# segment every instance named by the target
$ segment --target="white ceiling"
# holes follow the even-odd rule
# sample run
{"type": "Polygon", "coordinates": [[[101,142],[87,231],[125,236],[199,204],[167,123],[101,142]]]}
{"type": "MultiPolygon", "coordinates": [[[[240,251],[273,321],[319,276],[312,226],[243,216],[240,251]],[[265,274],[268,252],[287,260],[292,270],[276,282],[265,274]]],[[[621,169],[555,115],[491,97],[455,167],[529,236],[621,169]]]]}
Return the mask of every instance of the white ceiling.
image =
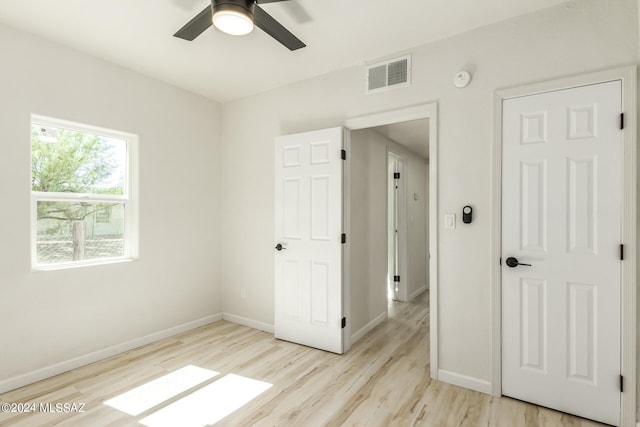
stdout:
{"type": "Polygon", "coordinates": [[[425,159],[429,158],[429,119],[419,119],[410,121],[375,127],[370,129],[383,135],[387,138],[400,144],[419,156],[425,159]]]}
{"type": "Polygon", "coordinates": [[[488,24],[565,2],[566,0],[299,0],[262,5],[264,9],[308,45],[292,53],[258,29],[246,36],[236,37],[223,34],[212,27],[191,43],[171,36],[207,5],[210,0],[118,0],[98,1],[76,0],[1,0],[0,5],[0,23],[37,34],[93,55],[221,102],[225,102],[354,65],[369,63],[394,53],[488,24]]]}

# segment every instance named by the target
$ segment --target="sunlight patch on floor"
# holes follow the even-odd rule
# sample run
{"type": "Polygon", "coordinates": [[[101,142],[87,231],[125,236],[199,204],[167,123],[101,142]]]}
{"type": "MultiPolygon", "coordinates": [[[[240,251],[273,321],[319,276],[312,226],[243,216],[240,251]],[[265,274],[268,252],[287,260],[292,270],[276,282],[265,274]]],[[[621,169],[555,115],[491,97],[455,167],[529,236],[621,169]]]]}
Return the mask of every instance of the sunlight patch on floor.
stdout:
{"type": "Polygon", "coordinates": [[[140,386],[104,402],[107,405],[133,416],[136,416],[214,377],[220,374],[214,371],[190,365],[189,365],[140,386]]]}
{"type": "Polygon", "coordinates": [[[139,421],[143,425],[150,427],[201,427],[214,424],[238,409],[271,387],[271,384],[232,374],[228,374],[220,379],[163,408],[139,421]]]}

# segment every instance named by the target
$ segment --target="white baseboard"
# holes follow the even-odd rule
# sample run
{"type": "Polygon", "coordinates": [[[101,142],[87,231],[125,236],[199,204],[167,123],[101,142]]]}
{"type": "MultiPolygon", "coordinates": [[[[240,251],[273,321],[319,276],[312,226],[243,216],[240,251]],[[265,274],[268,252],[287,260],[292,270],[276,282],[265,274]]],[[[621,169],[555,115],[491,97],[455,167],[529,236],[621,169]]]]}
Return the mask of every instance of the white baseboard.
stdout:
{"type": "Polygon", "coordinates": [[[222,319],[227,321],[245,326],[264,331],[270,333],[274,334],[274,325],[269,324],[261,322],[248,318],[228,313],[223,313],[222,319]]]}
{"type": "Polygon", "coordinates": [[[379,315],[360,329],[353,334],[352,333],[351,342],[353,344],[363,337],[381,323],[387,319],[387,312],[385,311],[379,315]]]}
{"type": "Polygon", "coordinates": [[[0,381],[0,394],[68,371],[136,348],[201,326],[222,320],[222,314],[215,314],[160,331],[119,344],[80,356],[39,369],[4,380],[0,381]]]}
{"type": "Polygon", "coordinates": [[[424,292],[428,290],[428,288],[426,285],[422,287],[413,292],[409,297],[410,302],[412,300],[424,292]]]}
{"type": "Polygon", "coordinates": [[[485,380],[481,380],[476,378],[444,370],[438,370],[438,380],[444,382],[488,394],[491,394],[491,383],[485,380]]]}

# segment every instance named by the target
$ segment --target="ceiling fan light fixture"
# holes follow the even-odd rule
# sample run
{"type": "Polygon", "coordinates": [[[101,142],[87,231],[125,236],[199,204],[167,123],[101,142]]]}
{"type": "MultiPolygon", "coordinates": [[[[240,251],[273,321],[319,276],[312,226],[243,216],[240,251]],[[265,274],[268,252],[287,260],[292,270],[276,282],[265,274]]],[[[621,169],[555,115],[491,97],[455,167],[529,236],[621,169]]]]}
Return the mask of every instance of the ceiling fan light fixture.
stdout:
{"type": "Polygon", "coordinates": [[[214,3],[213,15],[212,16],[213,25],[220,30],[231,35],[245,35],[251,32],[254,27],[254,23],[253,16],[250,10],[238,5],[226,3],[217,5],[214,3]]]}

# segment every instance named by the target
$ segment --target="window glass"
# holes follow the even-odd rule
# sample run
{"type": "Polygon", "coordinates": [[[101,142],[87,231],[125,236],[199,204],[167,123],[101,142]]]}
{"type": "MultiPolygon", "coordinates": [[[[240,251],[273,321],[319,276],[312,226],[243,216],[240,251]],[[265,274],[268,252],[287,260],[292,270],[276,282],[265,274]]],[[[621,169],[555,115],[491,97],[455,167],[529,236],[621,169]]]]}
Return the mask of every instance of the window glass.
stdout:
{"type": "Polygon", "coordinates": [[[125,258],[130,257],[130,237],[129,148],[131,142],[127,136],[112,132],[108,134],[83,126],[69,126],[51,119],[40,121],[36,119],[31,125],[32,169],[33,243],[33,257],[35,267],[47,267],[70,264],[86,264],[92,261],[125,258]]]}

